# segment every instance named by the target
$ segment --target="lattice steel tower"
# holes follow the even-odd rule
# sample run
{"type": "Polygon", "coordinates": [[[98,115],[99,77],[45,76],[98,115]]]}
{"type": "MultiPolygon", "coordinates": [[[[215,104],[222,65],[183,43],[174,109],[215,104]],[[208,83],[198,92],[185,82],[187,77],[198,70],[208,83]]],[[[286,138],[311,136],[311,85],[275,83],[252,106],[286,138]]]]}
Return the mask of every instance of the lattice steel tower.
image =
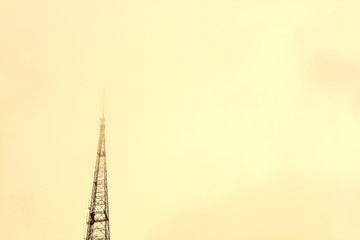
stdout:
{"type": "Polygon", "coordinates": [[[86,240],[110,240],[109,217],[108,193],[107,178],[106,158],[105,143],[105,129],[104,106],[104,102],[103,100],[102,117],[100,120],[100,133],[96,161],[93,183],[90,206],[89,207],[89,213],[87,219],[87,223],[86,240]]]}

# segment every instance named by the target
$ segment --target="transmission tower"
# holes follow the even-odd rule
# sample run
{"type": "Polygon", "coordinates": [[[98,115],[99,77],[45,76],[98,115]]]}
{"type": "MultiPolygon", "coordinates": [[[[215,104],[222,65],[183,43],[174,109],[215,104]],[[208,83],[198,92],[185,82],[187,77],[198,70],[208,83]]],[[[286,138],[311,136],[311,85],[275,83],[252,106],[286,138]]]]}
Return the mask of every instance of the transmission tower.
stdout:
{"type": "Polygon", "coordinates": [[[87,225],[86,236],[85,240],[110,240],[109,215],[108,197],[107,174],[106,161],[105,138],[105,129],[104,106],[104,101],[103,99],[102,117],[100,120],[100,133],[94,175],[93,183],[90,206],[89,207],[89,213],[87,219],[87,225]]]}

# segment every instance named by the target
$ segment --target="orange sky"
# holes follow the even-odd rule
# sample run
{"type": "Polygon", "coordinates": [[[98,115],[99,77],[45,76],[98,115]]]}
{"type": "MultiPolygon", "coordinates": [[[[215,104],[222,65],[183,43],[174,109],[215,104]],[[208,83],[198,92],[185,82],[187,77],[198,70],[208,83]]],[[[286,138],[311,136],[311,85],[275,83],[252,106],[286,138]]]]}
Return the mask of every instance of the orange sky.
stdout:
{"type": "Polygon", "coordinates": [[[360,151],[358,147],[360,132],[360,101],[358,94],[360,87],[359,2],[338,0],[274,1],[189,0],[177,1],[90,1],[0,0],[0,7],[0,185],[0,230],[3,239],[83,239],[97,147],[102,88],[106,88],[107,150],[111,238],[133,240],[197,239],[307,240],[360,239],[360,151]]]}

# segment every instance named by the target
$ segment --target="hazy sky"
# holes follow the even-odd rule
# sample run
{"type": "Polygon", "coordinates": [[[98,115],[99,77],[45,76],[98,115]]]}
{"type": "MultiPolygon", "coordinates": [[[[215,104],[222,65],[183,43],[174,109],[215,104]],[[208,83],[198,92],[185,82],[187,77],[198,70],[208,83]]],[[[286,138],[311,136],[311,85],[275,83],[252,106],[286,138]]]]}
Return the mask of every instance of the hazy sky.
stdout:
{"type": "Polygon", "coordinates": [[[194,0],[172,1],[96,1],[0,0],[0,220],[1,238],[18,240],[25,239],[82,240],[86,224],[87,206],[91,191],[99,129],[102,88],[106,89],[106,128],[111,238],[131,240],[230,240],[234,239],[269,240],[360,240],[360,118],[360,27],[360,2],[339,0],[269,1],[194,0]]]}

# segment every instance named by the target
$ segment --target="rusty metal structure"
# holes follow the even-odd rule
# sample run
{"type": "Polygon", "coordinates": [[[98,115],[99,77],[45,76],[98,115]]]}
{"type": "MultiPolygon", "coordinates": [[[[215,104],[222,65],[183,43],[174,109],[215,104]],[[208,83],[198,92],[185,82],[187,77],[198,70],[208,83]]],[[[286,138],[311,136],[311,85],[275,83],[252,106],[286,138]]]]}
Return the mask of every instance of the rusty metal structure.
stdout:
{"type": "Polygon", "coordinates": [[[104,100],[103,98],[102,118],[100,118],[100,132],[94,175],[91,197],[91,200],[88,208],[89,212],[87,219],[87,224],[86,235],[85,240],[110,240],[109,212],[108,196],[107,175],[106,159],[105,136],[105,129],[104,106],[104,100]]]}

